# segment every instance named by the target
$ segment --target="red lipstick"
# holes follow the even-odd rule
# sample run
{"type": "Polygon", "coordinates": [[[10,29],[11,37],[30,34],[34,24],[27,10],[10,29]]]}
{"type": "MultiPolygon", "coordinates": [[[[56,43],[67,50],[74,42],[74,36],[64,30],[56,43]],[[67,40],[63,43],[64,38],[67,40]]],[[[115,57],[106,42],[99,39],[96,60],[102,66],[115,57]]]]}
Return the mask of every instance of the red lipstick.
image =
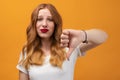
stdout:
{"type": "Polygon", "coordinates": [[[48,30],[49,29],[40,29],[42,33],[46,33],[48,30]]]}

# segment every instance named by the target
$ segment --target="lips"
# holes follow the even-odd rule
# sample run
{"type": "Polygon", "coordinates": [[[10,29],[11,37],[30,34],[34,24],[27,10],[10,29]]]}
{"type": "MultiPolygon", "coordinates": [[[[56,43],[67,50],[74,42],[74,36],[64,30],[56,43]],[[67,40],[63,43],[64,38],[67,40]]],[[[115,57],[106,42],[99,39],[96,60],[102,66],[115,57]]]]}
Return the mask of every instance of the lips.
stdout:
{"type": "Polygon", "coordinates": [[[44,33],[48,32],[48,29],[40,29],[41,32],[44,33]]]}

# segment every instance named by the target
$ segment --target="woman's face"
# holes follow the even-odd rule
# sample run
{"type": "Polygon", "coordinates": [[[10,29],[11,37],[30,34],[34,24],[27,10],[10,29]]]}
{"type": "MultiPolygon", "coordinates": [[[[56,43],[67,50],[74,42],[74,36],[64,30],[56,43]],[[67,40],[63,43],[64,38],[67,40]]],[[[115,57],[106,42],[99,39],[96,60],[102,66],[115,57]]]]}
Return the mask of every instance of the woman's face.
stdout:
{"type": "Polygon", "coordinates": [[[37,22],[36,21],[36,26],[37,32],[40,38],[43,39],[49,39],[52,35],[54,31],[54,22],[52,16],[50,12],[46,7],[45,9],[43,9],[39,10],[37,22]]]}

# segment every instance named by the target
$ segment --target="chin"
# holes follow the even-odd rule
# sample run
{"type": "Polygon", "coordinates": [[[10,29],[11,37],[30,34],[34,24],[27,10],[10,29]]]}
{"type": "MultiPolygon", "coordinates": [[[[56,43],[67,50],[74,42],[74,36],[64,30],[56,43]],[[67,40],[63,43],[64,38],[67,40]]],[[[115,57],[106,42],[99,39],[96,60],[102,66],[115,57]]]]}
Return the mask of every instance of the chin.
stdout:
{"type": "Polygon", "coordinates": [[[47,36],[43,35],[45,36],[40,36],[40,38],[45,39],[49,39],[51,37],[49,36],[45,35],[47,36]]]}
{"type": "Polygon", "coordinates": [[[53,35],[49,34],[38,34],[40,38],[44,39],[48,39],[53,35]]]}

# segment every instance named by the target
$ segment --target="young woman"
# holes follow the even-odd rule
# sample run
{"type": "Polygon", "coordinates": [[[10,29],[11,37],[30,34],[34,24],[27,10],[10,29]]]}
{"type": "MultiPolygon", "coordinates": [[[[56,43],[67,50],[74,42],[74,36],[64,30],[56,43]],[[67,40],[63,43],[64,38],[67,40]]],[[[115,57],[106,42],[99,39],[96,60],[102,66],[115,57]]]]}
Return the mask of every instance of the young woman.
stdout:
{"type": "Polygon", "coordinates": [[[40,4],[33,12],[31,16],[31,22],[27,29],[27,42],[23,48],[22,52],[21,53],[19,62],[17,66],[17,69],[19,69],[19,80],[73,80],[74,71],[74,67],[76,60],[78,57],[79,56],[83,56],[86,51],[99,45],[105,41],[107,37],[107,35],[104,31],[96,29],[86,30],[79,30],[67,29],[62,31],[62,21],[61,17],[55,7],[51,4],[40,4]]]}

